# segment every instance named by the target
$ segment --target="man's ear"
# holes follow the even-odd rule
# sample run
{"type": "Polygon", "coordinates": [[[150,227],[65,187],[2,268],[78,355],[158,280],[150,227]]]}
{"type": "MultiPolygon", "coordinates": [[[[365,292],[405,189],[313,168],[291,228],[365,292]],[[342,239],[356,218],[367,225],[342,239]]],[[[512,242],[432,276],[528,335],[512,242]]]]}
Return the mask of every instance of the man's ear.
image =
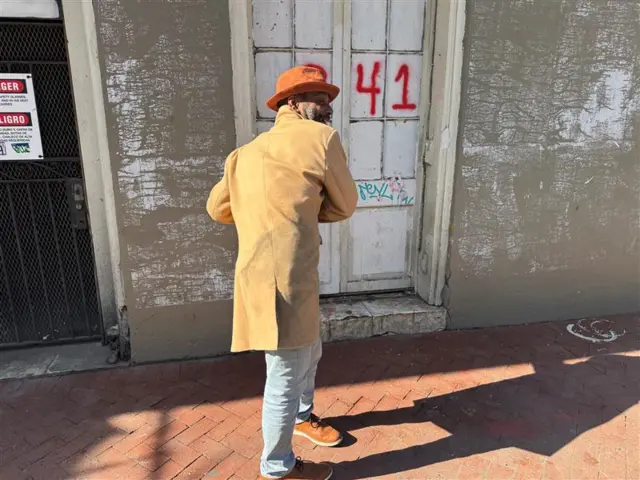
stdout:
{"type": "Polygon", "coordinates": [[[297,102],[295,97],[293,96],[291,97],[289,97],[287,101],[288,104],[291,108],[296,109],[297,105],[297,102]]]}

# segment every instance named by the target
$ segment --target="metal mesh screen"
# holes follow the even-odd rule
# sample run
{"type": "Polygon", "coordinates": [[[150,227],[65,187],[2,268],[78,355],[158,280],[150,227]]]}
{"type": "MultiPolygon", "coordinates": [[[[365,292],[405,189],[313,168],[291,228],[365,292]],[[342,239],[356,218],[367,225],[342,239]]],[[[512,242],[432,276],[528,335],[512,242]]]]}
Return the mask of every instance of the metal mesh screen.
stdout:
{"type": "Polygon", "coordinates": [[[75,116],[66,53],[66,42],[62,22],[11,22],[0,22],[0,73],[32,73],[45,158],[41,161],[0,162],[0,346],[78,339],[99,338],[102,334],[100,312],[97,296],[90,230],[78,219],[84,215],[73,195],[83,185],[75,116]]]}
{"type": "Polygon", "coordinates": [[[51,62],[67,63],[67,52],[59,46],[64,46],[66,41],[62,22],[47,22],[3,21],[0,30],[0,60],[10,59],[17,62],[36,63],[51,62]]]}

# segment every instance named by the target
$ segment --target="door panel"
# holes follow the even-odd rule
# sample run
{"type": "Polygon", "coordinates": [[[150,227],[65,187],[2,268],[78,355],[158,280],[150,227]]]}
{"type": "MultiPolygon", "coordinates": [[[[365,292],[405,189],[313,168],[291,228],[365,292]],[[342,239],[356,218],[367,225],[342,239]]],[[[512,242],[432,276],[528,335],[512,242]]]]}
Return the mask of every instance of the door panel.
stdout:
{"type": "Polygon", "coordinates": [[[411,286],[412,245],[414,234],[413,222],[417,191],[416,170],[421,115],[420,96],[426,0],[352,0],[349,4],[345,0],[283,1],[253,0],[253,34],[256,75],[256,132],[261,133],[271,128],[274,114],[264,106],[264,101],[274,93],[277,76],[292,65],[308,64],[323,68],[329,81],[341,88],[342,94],[334,104],[336,126],[340,131],[359,196],[358,209],[353,218],[338,225],[321,225],[322,244],[319,271],[322,294],[407,288],[411,286]],[[337,29],[333,22],[349,10],[351,14],[350,22],[341,21],[337,29]],[[351,42],[350,48],[339,49],[343,39],[351,42]],[[346,75],[334,79],[332,73],[346,70],[346,75]],[[345,25],[352,30],[346,33],[341,25],[345,25]]]}
{"type": "Polygon", "coordinates": [[[412,286],[412,249],[414,234],[413,224],[417,192],[416,170],[421,116],[421,99],[422,48],[424,32],[425,0],[353,0],[351,4],[351,51],[350,60],[351,86],[348,103],[349,121],[346,128],[349,145],[350,168],[357,184],[359,196],[358,210],[346,228],[348,240],[347,258],[341,259],[341,265],[348,269],[342,290],[349,292],[402,289],[412,286]]]}

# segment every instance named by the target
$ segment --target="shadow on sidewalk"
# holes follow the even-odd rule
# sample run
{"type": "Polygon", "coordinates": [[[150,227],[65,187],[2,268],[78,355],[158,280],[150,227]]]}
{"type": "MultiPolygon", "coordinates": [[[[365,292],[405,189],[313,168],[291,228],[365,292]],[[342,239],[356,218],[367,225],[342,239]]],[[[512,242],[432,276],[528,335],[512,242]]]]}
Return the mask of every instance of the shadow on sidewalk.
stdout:
{"type": "Polygon", "coordinates": [[[449,460],[513,447],[540,455],[550,456],[581,435],[608,422],[640,401],[640,357],[612,355],[573,364],[537,364],[533,374],[464,390],[451,394],[425,398],[414,402],[414,407],[382,412],[371,412],[353,416],[328,419],[333,424],[354,433],[357,438],[357,429],[394,425],[404,425],[405,436],[384,439],[390,448],[353,461],[336,464],[339,480],[354,480],[402,473],[449,460]],[[421,424],[429,422],[451,434],[430,443],[419,443],[434,430],[421,429],[421,424]],[[393,450],[392,445],[404,444],[409,446],[393,450]]]}
{"type": "MultiPolygon", "coordinates": [[[[361,459],[337,464],[337,478],[352,479],[398,474],[455,458],[511,447],[550,455],[581,434],[619,415],[639,400],[640,358],[616,354],[639,350],[640,324],[636,315],[613,320],[616,329],[627,333],[611,343],[592,344],[567,333],[565,322],[462,332],[444,332],[425,336],[382,338],[327,345],[317,378],[318,404],[339,405],[341,409],[329,409],[329,415],[342,415],[358,402],[358,390],[378,391],[380,395],[416,398],[416,392],[433,392],[410,408],[336,418],[336,425],[351,430],[357,442],[360,428],[408,424],[393,437],[383,438],[377,449],[367,444],[361,459]],[[471,388],[483,371],[500,381],[471,388]],[[451,435],[443,438],[428,432],[426,425],[446,430],[451,435]],[[566,364],[582,357],[593,357],[584,363],[566,364]],[[512,378],[531,369],[533,364],[536,373],[512,378]],[[441,373],[450,379],[435,386],[441,373]],[[439,396],[435,388],[441,392],[460,391],[439,396]]],[[[261,447],[260,412],[265,373],[264,356],[259,353],[221,359],[172,363],[20,381],[0,382],[0,478],[82,478],[92,475],[102,479],[139,476],[150,480],[171,478],[186,467],[196,479],[215,467],[217,475],[241,470],[248,479],[256,470],[261,447]]]]}

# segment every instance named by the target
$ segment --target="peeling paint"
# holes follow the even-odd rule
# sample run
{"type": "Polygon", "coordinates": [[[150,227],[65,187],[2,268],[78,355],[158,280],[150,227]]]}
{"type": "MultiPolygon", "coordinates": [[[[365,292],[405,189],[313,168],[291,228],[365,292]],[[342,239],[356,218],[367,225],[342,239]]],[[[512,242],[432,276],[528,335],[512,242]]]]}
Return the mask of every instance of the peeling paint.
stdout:
{"type": "Polygon", "coordinates": [[[564,0],[556,2],[469,0],[468,54],[465,66],[460,142],[462,146],[454,198],[455,227],[452,242],[451,304],[453,325],[478,325],[529,321],[540,318],[548,308],[557,318],[583,316],[582,309],[592,308],[602,314],[639,310],[640,252],[636,239],[640,230],[640,42],[640,3],[623,0],[564,0]],[[539,304],[513,319],[518,306],[533,305],[536,297],[539,304]]]}
{"type": "Polygon", "coordinates": [[[231,299],[233,295],[233,270],[235,258],[235,231],[212,223],[204,211],[207,195],[212,185],[221,177],[226,156],[234,147],[232,91],[230,68],[228,9],[220,3],[203,0],[180,0],[150,4],[120,0],[102,0],[95,3],[98,22],[106,89],[109,129],[119,201],[124,253],[123,265],[131,280],[129,296],[138,308],[164,307],[231,299]]]}

